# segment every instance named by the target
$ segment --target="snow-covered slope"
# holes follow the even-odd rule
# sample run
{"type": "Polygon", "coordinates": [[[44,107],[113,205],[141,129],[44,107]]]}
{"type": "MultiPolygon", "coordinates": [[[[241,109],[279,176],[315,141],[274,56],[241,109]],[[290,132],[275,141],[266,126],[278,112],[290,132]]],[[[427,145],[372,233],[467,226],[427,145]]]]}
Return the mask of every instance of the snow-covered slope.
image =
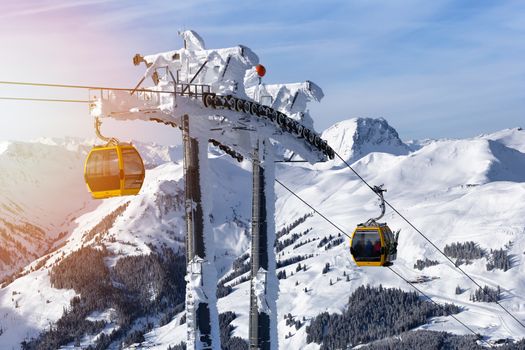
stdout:
{"type": "MultiPolygon", "coordinates": [[[[354,119],[334,125],[322,135],[372,185],[385,184],[387,199],[418,227],[440,248],[455,242],[474,241],[487,252],[485,256],[461,267],[484,285],[502,287],[503,297],[501,303],[520,319],[525,320],[525,154],[525,132],[516,128],[465,140],[445,140],[428,142],[412,154],[385,120],[354,119]],[[511,256],[510,270],[487,269],[491,249],[504,249],[511,256]]],[[[74,228],[65,246],[27,268],[28,273],[0,291],[1,324],[0,347],[10,347],[37,334],[59,318],[75,292],[51,288],[48,271],[55,262],[84,245],[103,243],[114,256],[106,261],[112,266],[118,257],[148,253],[152,246],[168,246],[176,249],[183,245],[182,162],[170,162],[148,171],[144,188],[138,196],[105,200],[93,211],[86,212],[72,222],[74,228]],[[103,218],[124,205],[124,209],[107,231],[87,235],[103,218]]],[[[285,246],[278,254],[278,261],[299,256],[307,257],[299,263],[307,269],[298,269],[298,262],[277,269],[287,272],[287,278],[280,280],[278,311],[280,347],[286,349],[318,349],[319,345],[306,343],[305,327],[296,328],[286,325],[283,315],[290,313],[298,319],[308,320],[324,311],[341,312],[353,290],[364,284],[412,289],[386,268],[357,268],[348,253],[348,238],[338,236],[338,231],[317,215],[304,216],[312,211],[277,184],[276,222],[278,231],[302,216],[305,220],[279,239],[285,246]],[[284,244],[294,233],[300,236],[293,242],[284,244]],[[327,262],[331,265],[328,273],[321,273],[327,262]],[[331,244],[319,244],[332,235],[331,244]]],[[[492,339],[525,337],[525,330],[493,303],[471,302],[469,298],[476,288],[391,210],[387,210],[385,219],[394,230],[401,229],[399,252],[394,269],[407,278],[415,280],[423,274],[434,278],[417,286],[439,303],[452,302],[465,308],[457,317],[476,331],[492,339]],[[439,260],[438,264],[421,270],[413,269],[417,259],[439,260]],[[464,292],[455,294],[458,285],[464,292]]],[[[377,199],[349,170],[335,163],[310,166],[277,165],[276,177],[350,234],[355,225],[378,214],[377,199]]],[[[249,234],[251,179],[249,162],[239,164],[213,150],[210,161],[213,196],[213,220],[217,270],[221,276],[229,275],[233,259],[249,251],[249,234]]],[[[228,296],[219,299],[219,312],[236,311],[234,335],[247,339],[248,334],[249,282],[237,283],[239,277],[227,283],[234,288],[228,296]]],[[[186,329],[180,313],[164,326],[157,324],[146,335],[141,348],[164,349],[185,340],[186,329]]],[[[466,330],[449,317],[440,317],[422,328],[465,334],[466,330]]],[[[167,157],[164,151],[150,151],[165,160],[176,160],[177,155],[167,157]]]]}
{"type": "Polygon", "coordinates": [[[0,245],[2,253],[0,260],[0,278],[10,274],[41,255],[53,246],[55,241],[69,232],[71,222],[80,211],[94,208],[87,193],[83,182],[81,166],[86,149],[71,150],[61,146],[38,143],[20,142],[3,142],[0,148],[0,245]]]}
{"type": "MultiPolygon", "coordinates": [[[[354,163],[353,167],[372,185],[384,184],[387,189],[386,198],[416,225],[439,247],[456,242],[476,241],[482,249],[507,249],[512,258],[512,268],[506,272],[486,269],[487,257],[477,260],[463,268],[477,278],[481,285],[500,286],[504,289],[503,304],[523,320],[525,316],[524,264],[523,253],[525,249],[525,155],[496,141],[476,138],[469,140],[455,140],[434,142],[409,155],[396,156],[386,153],[371,153],[354,163]]],[[[356,268],[348,253],[348,241],[324,252],[322,248],[318,248],[319,240],[328,235],[337,236],[338,232],[317,215],[297,227],[293,232],[300,233],[311,227],[312,231],[298,241],[313,241],[294,249],[295,244],[283,250],[283,258],[301,254],[313,254],[318,256],[304,261],[310,269],[295,274],[297,263],[285,268],[289,274],[294,271],[294,276],[281,281],[281,291],[279,303],[281,343],[290,348],[307,348],[304,327],[297,331],[294,327],[287,327],[282,315],[289,313],[301,319],[304,315],[307,319],[324,311],[340,312],[346,303],[349,295],[358,285],[367,284],[411,288],[386,269],[356,268]],[[320,272],[327,262],[334,268],[324,275],[320,272]],[[352,277],[350,282],[345,282],[344,272],[352,277]],[[286,339],[288,331],[295,335],[286,339]],[[304,293],[305,286],[312,292],[304,293]]],[[[480,333],[495,338],[519,338],[525,336],[525,330],[494,304],[469,302],[469,295],[476,289],[470,281],[453,268],[418,234],[389,209],[384,220],[394,229],[401,229],[399,253],[395,268],[407,278],[414,279],[423,274],[438,278],[418,286],[439,302],[453,302],[466,308],[458,317],[480,333]],[[436,260],[441,264],[419,271],[412,268],[417,260],[426,258],[436,260]],[[457,296],[454,289],[458,285],[467,291],[457,296]]],[[[347,168],[324,169],[324,165],[319,165],[319,171],[298,167],[277,170],[277,177],[350,234],[355,225],[379,213],[375,196],[347,168]]],[[[309,210],[278,186],[277,221],[282,225],[285,217],[288,223],[309,210]]],[[[431,329],[465,333],[464,329],[451,319],[427,326],[431,329]]],[[[521,133],[521,140],[517,145],[525,145],[525,133],[521,133]]]]}
{"type": "MultiPolygon", "coordinates": [[[[6,287],[0,290],[0,308],[5,311],[0,318],[0,326],[2,330],[0,337],[0,348],[16,346],[23,340],[32,338],[59,318],[75,294],[73,290],[59,290],[51,287],[49,272],[52,266],[84,245],[103,244],[113,256],[106,261],[110,265],[114,265],[118,257],[147,254],[151,252],[152,247],[170,247],[176,251],[184,245],[184,212],[183,203],[182,162],[168,162],[147,172],[144,186],[139,195],[131,197],[116,198],[93,202],[97,206],[95,210],[89,211],[72,220],[73,229],[64,246],[27,266],[22,276],[6,287]],[[112,224],[101,229],[97,227],[107,216],[116,211],[121,212],[112,224]]],[[[250,184],[250,174],[222,155],[212,154],[210,169],[216,177],[216,185],[212,186],[217,194],[214,214],[216,249],[216,264],[219,271],[226,271],[234,259],[249,247],[248,222],[250,211],[250,198],[237,194],[236,187],[248,188],[250,184]]],[[[167,154],[162,152],[163,148],[155,150],[153,146],[142,145],[146,162],[150,163],[157,158],[147,159],[148,155],[167,154]]],[[[82,179],[78,190],[86,192],[82,179]]],[[[82,164],[79,159],[78,168],[82,164]]]]}
{"type": "MultiPolygon", "coordinates": [[[[5,141],[0,144],[0,279],[11,274],[31,261],[37,258],[61,242],[62,238],[69,234],[74,227],[73,220],[82,213],[93,210],[99,204],[90,198],[83,180],[83,162],[92,144],[100,143],[93,140],[89,141],[76,138],[43,138],[32,142],[5,141]]],[[[181,159],[180,146],[172,146],[156,145],[134,142],[143,157],[147,168],[153,168],[164,163],[181,159]]]]}

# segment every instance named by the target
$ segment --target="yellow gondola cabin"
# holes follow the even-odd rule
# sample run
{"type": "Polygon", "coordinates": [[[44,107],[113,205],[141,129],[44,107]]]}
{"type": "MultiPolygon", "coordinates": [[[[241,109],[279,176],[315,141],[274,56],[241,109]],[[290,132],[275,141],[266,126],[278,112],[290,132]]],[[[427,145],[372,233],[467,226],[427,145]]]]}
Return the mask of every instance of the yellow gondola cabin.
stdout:
{"type": "Polygon", "coordinates": [[[385,215],[385,204],[383,192],[387,191],[380,186],[375,186],[371,189],[379,196],[381,213],[377,218],[372,218],[365,222],[357,226],[352,235],[350,246],[350,251],[357,266],[391,266],[397,255],[397,244],[399,231],[394,235],[386,223],[380,223],[377,221],[385,215]]]}
{"type": "Polygon", "coordinates": [[[390,228],[385,223],[375,223],[371,225],[361,224],[355,229],[352,235],[351,246],[350,251],[357,266],[391,266],[397,255],[397,242],[390,228]]]}
{"type": "Polygon", "coordinates": [[[141,157],[133,145],[125,143],[110,144],[103,146],[95,146],[89,153],[85,163],[84,172],[85,180],[88,188],[94,199],[100,199],[118,196],[133,195],[138,194],[142,186],[145,175],[145,168],[141,157]]]}

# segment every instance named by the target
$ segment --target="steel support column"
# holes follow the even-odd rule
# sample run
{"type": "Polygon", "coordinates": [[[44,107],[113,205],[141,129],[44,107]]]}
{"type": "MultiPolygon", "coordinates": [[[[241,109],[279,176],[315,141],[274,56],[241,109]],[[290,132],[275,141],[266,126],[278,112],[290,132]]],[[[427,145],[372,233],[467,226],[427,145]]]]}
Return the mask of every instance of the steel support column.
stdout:
{"type": "Polygon", "coordinates": [[[270,317],[267,312],[261,312],[259,305],[259,301],[256,292],[256,283],[263,284],[265,289],[264,294],[266,297],[266,275],[269,266],[268,261],[268,254],[273,252],[268,252],[267,220],[264,169],[261,165],[259,146],[254,149],[253,161],[252,218],[251,268],[250,318],[249,325],[249,337],[250,349],[254,349],[269,350],[271,345],[270,336],[270,317]]]}
{"type": "MultiPolygon", "coordinates": [[[[202,261],[206,259],[204,239],[204,231],[203,212],[201,198],[200,178],[199,155],[199,145],[196,139],[190,137],[189,118],[186,114],[182,119],[184,158],[185,198],[186,220],[186,242],[187,274],[202,274],[202,261]]],[[[209,306],[207,302],[203,300],[198,300],[194,302],[196,296],[187,290],[186,296],[187,326],[194,329],[188,329],[188,338],[192,337],[195,339],[188,339],[188,345],[193,344],[195,349],[212,349],[212,344],[210,314],[209,306]]]]}

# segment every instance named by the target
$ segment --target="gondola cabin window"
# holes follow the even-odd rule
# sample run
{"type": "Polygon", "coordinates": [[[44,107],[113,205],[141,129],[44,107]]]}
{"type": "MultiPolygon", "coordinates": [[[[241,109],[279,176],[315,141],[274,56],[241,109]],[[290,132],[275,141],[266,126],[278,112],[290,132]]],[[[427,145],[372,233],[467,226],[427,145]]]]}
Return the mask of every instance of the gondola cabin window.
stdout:
{"type": "Polygon", "coordinates": [[[93,152],[90,156],[86,166],[86,179],[92,191],[97,191],[118,190],[120,187],[120,177],[118,153],[116,149],[107,149],[93,152]]]}
{"type": "Polygon", "coordinates": [[[124,187],[127,189],[133,189],[140,188],[142,184],[144,176],[144,168],[143,163],[140,156],[136,150],[132,148],[122,149],[123,164],[124,166],[125,182],[124,187]]]}
{"type": "Polygon", "coordinates": [[[354,256],[356,261],[368,261],[379,262],[381,259],[381,239],[378,231],[372,230],[370,231],[358,231],[356,232],[352,241],[352,245],[354,252],[354,256]]]}

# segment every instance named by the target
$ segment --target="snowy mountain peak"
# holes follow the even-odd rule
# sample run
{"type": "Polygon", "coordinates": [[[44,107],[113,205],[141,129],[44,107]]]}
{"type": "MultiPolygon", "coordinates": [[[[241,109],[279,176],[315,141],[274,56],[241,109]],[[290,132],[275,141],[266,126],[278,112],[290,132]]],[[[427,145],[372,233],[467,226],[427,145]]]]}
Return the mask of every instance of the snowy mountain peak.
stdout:
{"type": "Polygon", "coordinates": [[[408,146],[402,142],[396,130],[390,126],[386,120],[382,118],[353,118],[335,124],[327,129],[322,133],[322,137],[347,161],[353,162],[372,152],[378,152],[389,153],[395,155],[401,155],[408,154],[410,150],[408,146]]]}
{"type": "Polygon", "coordinates": [[[525,129],[519,127],[512,128],[506,129],[489,134],[485,134],[480,136],[480,138],[485,139],[496,141],[510,148],[513,148],[525,154],[525,129]]]}

